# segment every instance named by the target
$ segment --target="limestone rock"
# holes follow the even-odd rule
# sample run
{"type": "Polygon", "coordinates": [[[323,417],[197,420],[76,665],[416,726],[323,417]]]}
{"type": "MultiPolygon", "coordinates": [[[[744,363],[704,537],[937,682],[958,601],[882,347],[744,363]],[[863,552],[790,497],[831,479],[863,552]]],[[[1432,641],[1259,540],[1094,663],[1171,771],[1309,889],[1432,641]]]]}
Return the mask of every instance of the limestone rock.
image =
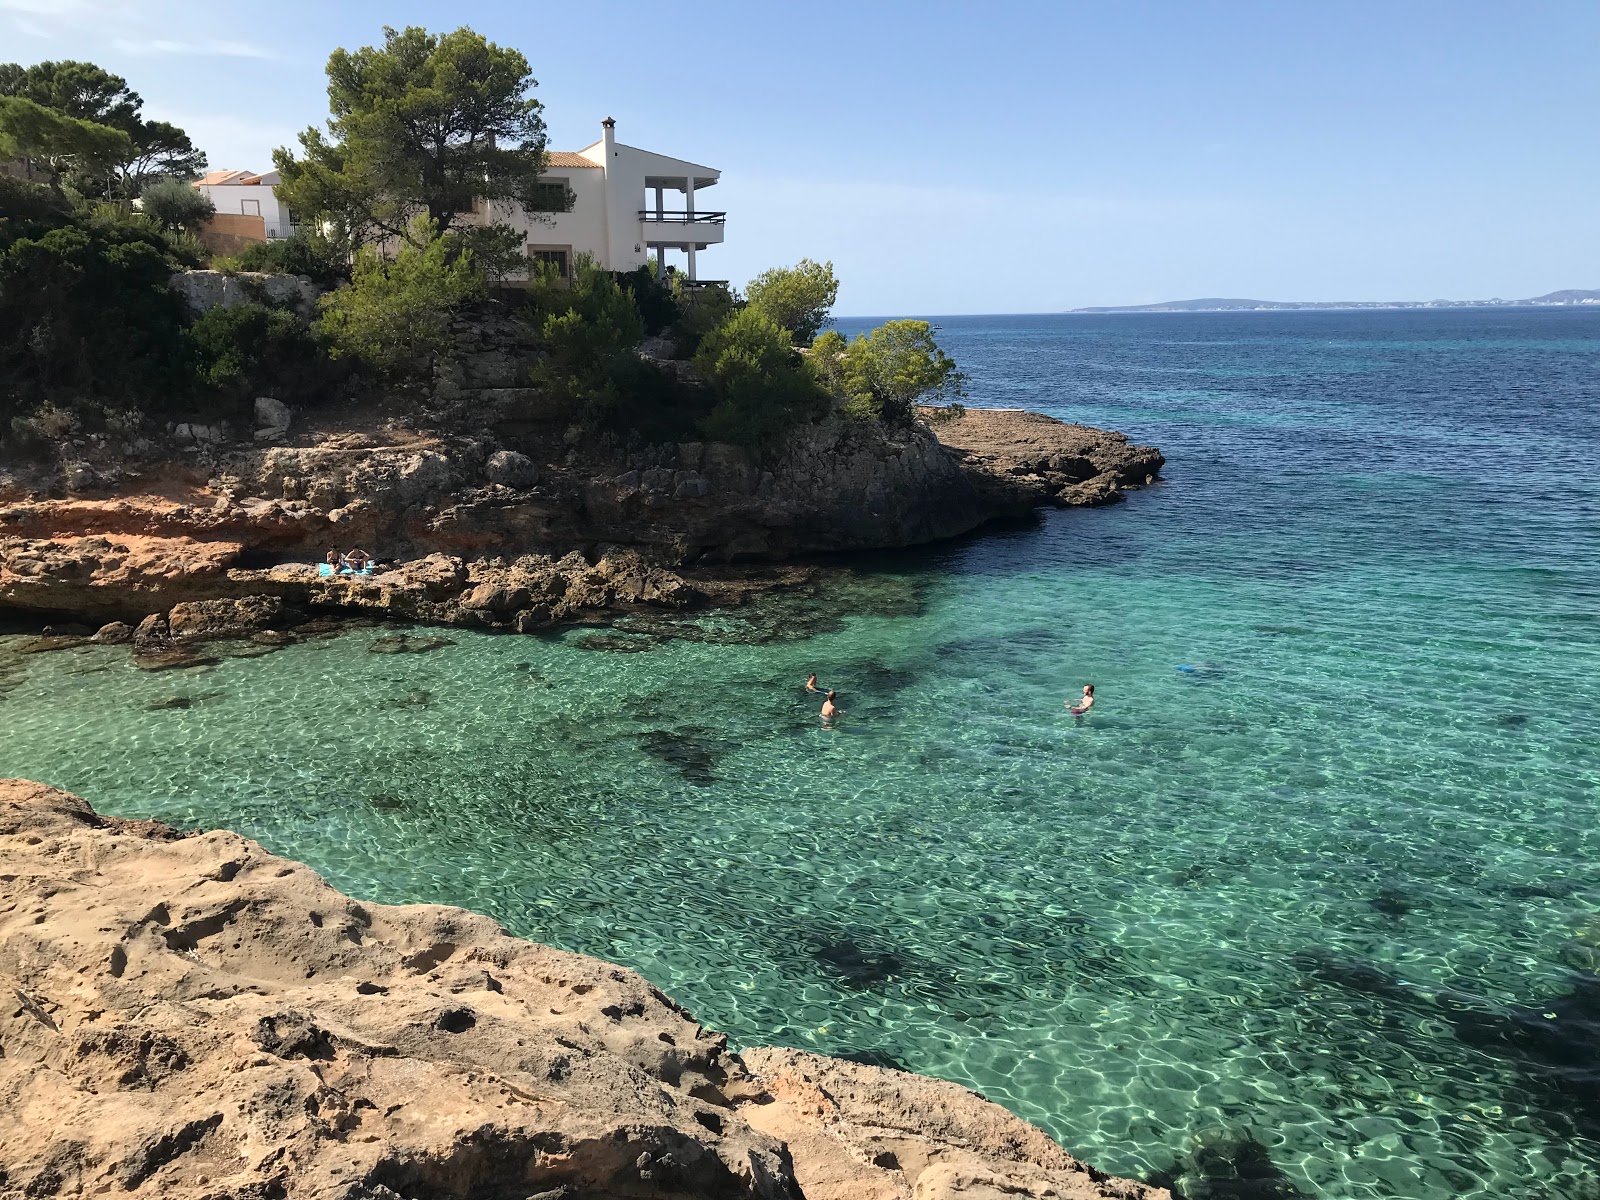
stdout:
{"type": "Polygon", "coordinates": [[[155,649],[164,646],[171,639],[165,614],[150,614],[142,619],[134,630],[131,638],[136,652],[148,649],[155,649]]]}
{"type": "Polygon", "coordinates": [[[93,635],[91,640],[101,643],[114,644],[127,642],[132,640],[135,631],[124,622],[110,622],[100,627],[93,635]]]}
{"type": "Polygon", "coordinates": [[[174,427],[173,436],[180,444],[196,446],[216,446],[226,440],[226,433],[221,427],[195,423],[180,423],[174,427]]]}
{"type": "Polygon", "coordinates": [[[203,270],[175,273],[169,284],[193,314],[199,315],[215,307],[230,308],[251,303],[291,304],[305,318],[313,313],[320,290],[306,277],[253,272],[224,272],[203,270]]]}
{"type": "Polygon", "coordinates": [[[185,602],[173,606],[167,617],[171,637],[187,640],[245,636],[268,627],[282,616],[284,605],[279,596],[251,596],[238,599],[222,599],[185,602]]]}
{"type": "Polygon", "coordinates": [[[1071,1158],[1039,1131],[957,1086],[786,1050],[731,1054],[725,1042],[631,970],[513,938],[490,920],[452,907],[370,905],[343,896],[313,873],[229,832],[182,835],[160,824],[103,818],[77,797],[26,781],[0,781],[0,1040],[0,1131],[6,1196],[109,1194],[184,1200],[230,1196],[290,1196],[307,1200],[561,1196],[650,1200],[816,1200],[1167,1199],[1167,1192],[1103,1176],[1071,1158]]]}
{"type": "Polygon", "coordinates": [[[525,454],[507,450],[502,450],[491,455],[486,464],[486,474],[490,482],[512,488],[521,489],[532,487],[538,482],[539,474],[537,467],[525,454]]]}
{"type": "Polygon", "coordinates": [[[256,425],[255,438],[256,442],[272,442],[281,441],[287,434],[292,421],[292,411],[288,405],[275,398],[261,395],[254,400],[254,413],[256,425]]]}

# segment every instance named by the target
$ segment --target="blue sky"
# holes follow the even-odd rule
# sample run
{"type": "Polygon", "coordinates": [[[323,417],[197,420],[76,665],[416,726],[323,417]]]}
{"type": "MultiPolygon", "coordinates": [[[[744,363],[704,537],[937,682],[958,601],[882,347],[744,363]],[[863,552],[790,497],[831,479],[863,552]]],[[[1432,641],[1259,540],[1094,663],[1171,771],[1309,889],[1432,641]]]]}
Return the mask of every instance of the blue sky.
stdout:
{"type": "Polygon", "coordinates": [[[185,126],[218,167],[267,168],[270,150],[326,116],[324,67],[329,50],[379,41],[383,23],[446,30],[465,20],[493,40],[522,49],[538,77],[553,149],[576,149],[596,139],[600,117],[616,116],[619,140],[718,166],[724,179],[701,203],[728,210],[727,244],[702,256],[701,274],[742,282],[765,266],[806,256],[832,260],[843,281],[840,312],[866,314],[1042,311],[1213,295],[1276,299],[1517,298],[1565,287],[1600,287],[1600,3],[1595,0],[1321,0],[1047,3],[720,3],[364,3],[192,4],[163,0],[0,0],[0,59],[86,58],[125,75],[154,114],[185,126]]]}

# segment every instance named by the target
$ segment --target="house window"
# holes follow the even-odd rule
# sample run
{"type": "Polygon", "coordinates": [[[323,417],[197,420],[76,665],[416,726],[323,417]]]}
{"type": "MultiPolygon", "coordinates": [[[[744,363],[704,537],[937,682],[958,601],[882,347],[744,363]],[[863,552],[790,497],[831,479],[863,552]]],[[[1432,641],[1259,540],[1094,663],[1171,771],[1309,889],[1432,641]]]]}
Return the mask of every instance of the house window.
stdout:
{"type": "Polygon", "coordinates": [[[253,215],[260,216],[260,201],[253,199],[245,199],[241,201],[241,213],[244,215],[253,215]]]}
{"type": "Polygon", "coordinates": [[[549,213],[561,213],[571,211],[575,197],[564,181],[553,181],[547,180],[537,183],[528,199],[527,211],[549,213]]]}
{"type": "Polygon", "coordinates": [[[536,271],[539,266],[546,265],[553,266],[561,278],[568,278],[570,266],[570,247],[543,247],[530,245],[527,250],[531,265],[536,271]]]}

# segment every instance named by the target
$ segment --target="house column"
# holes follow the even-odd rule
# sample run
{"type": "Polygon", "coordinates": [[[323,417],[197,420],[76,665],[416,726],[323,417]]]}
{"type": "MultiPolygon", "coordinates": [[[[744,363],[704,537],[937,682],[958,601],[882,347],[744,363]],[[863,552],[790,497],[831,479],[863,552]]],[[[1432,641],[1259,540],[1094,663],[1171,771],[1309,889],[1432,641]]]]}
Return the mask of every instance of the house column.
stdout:
{"type": "Polygon", "coordinates": [[[655,190],[656,210],[656,216],[658,221],[664,220],[664,188],[658,185],[655,190]]]}
{"type": "MultiPolygon", "coordinates": [[[[692,240],[694,234],[693,226],[695,207],[694,201],[695,191],[695,181],[692,175],[685,178],[685,205],[688,223],[690,227],[689,233],[692,240]]],[[[697,280],[696,269],[696,244],[691,240],[687,247],[687,261],[688,277],[691,282],[697,280]]]]}

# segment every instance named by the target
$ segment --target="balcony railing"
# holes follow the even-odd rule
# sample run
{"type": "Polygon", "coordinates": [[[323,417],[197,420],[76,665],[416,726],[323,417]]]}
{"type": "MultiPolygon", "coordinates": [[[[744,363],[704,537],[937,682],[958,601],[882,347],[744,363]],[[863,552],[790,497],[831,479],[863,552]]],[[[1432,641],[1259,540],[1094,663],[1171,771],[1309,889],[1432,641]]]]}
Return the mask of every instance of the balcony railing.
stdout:
{"type": "Polygon", "coordinates": [[[683,210],[639,210],[640,219],[648,223],[662,222],[721,225],[725,223],[726,212],[691,212],[683,210]]]}

